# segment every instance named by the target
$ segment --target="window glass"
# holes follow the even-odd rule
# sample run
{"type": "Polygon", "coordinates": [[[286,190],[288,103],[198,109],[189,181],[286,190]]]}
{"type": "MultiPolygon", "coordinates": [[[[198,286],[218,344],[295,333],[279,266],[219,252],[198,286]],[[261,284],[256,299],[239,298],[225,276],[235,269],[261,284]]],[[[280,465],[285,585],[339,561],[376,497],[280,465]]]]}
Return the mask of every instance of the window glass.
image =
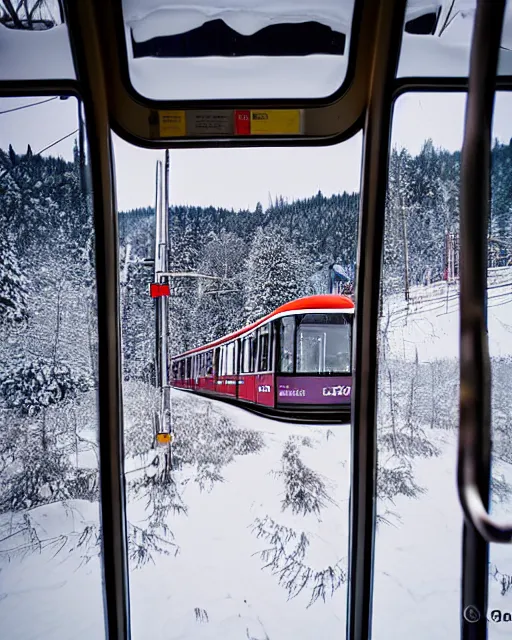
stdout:
{"type": "Polygon", "coordinates": [[[292,373],[294,368],[295,333],[295,317],[285,317],[280,320],[280,371],[283,373],[292,373]]]}
{"type": "MultiPolygon", "coordinates": [[[[36,107],[42,97],[24,99],[0,99],[0,195],[0,625],[2,638],[105,638],[103,599],[99,476],[98,413],[98,347],[94,231],[88,155],[78,136],[78,104],[75,98],[56,99],[36,107]],[[21,103],[35,105],[14,111],[21,103]]],[[[0,75],[5,72],[5,53],[0,42],[1,57],[0,75]]],[[[8,27],[0,23],[1,39],[8,27]]]]}
{"type": "Polygon", "coordinates": [[[269,330],[268,326],[267,326],[259,330],[259,345],[258,368],[259,371],[267,371],[269,367],[269,330]]]}
{"type": "Polygon", "coordinates": [[[307,314],[299,319],[299,323],[297,331],[297,373],[349,373],[351,369],[351,325],[343,315],[333,315],[307,314]]]}
{"type": "Polygon", "coordinates": [[[58,0],[26,0],[20,1],[0,2],[0,50],[2,54],[2,63],[0,67],[0,80],[75,79],[75,73],[68,32],[58,0]]]}
{"type": "MultiPolygon", "coordinates": [[[[469,61],[471,41],[477,0],[452,0],[446,3],[439,0],[426,1],[420,0],[408,0],[402,46],[398,71],[398,77],[430,76],[435,77],[466,77],[469,72],[469,61]]],[[[498,72],[501,75],[510,75],[512,71],[512,6],[507,3],[500,53],[498,72]]]]}
{"type": "MultiPolygon", "coordinates": [[[[489,346],[492,388],[491,411],[492,421],[491,512],[498,521],[512,521],[512,432],[511,410],[512,342],[511,338],[512,318],[512,248],[510,243],[512,227],[512,127],[510,123],[510,111],[512,107],[512,93],[497,92],[494,113],[491,183],[491,213],[488,243],[488,296],[487,305],[489,346]]],[[[491,544],[489,559],[489,627],[488,636],[490,640],[496,640],[505,636],[512,625],[512,561],[509,545],[491,544]]]]}
{"type": "Polygon", "coordinates": [[[227,347],[227,354],[226,352],[227,360],[227,372],[226,370],[227,375],[233,375],[234,371],[234,361],[235,349],[235,345],[234,343],[230,343],[227,347]]]}
{"type": "MultiPolygon", "coordinates": [[[[252,639],[312,640],[345,637],[348,575],[348,513],[350,489],[350,426],[346,422],[324,425],[309,413],[307,423],[282,422],[280,417],[247,410],[257,401],[269,409],[278,398],[278,387],[265,375],[245,374],[236,385],[216,384],[209,377],[199,393],[183,392],[178,385],[171,388],[171,469],[164,468],[166,449],[155,445],[154,422],[160,416],[158,390],[143,378],[143,369],[150,368],[155,354],[143,349],[156,316],[147,288],[154,275],[148,268],[138,281],[129,270],[125,287],[133,287],[133,301],[123,320],[123,367],[132,367],[134,377],[124,395],[127,507],[133,551],[130,556],[130,605],[133,640],[171,636],[185,640],[252,639]],[[219,400],[220,393],[229,394],[229,403],[219,400]]],[[[331,293],[333,264],[347,286],[353,282],[356,258],[362,135],[331,148],[171,150],[169,272],[195,276],[172,276],[169,301],[170,353],[175,358],[245,328],[244,370],[257,371],[258,332],[248,328],[284,304],[304,297],[331,293]]],[[[154,255],[154,161],[164,154],[134,148],[114,137],[121,251],[131,266],[154,255]]],[[[328,395],[339,382],[311,377],[308,389],[335,405],[344,399],[328,395]]],[[[287,400],[303,400],[303,376],[286,375],[287,400]]],[[[261,341],[261,369],[271,365],[272,338],[267,327],[261,341]]],[[[153,349],[156,341],[152,335],[147,345],[153,349]]],[[[220,349],[215,350],[215,361],[218,366],[220,349]]]]}
{"type": "Polygon", "coordinates": [[[256,332],[250,336],[250,355],[251,353],[250,372],[252,373],[257,371],[256,359],[257,357],[257,339],[258,333],[256,332]]]}
{"type": "MultiPolygon", "coordinates": [[[[459,387],[459,216],[460,160],[466,96],[462,94],[404,94],[395,103],[386,209],[382,294],[380,311],[379,352],[377,522],[373,627],[373,638],[386,638],[391,623],[396,638],[409,638],[421,624],[435,637],[457,637],[460,631],[462,515],[456,487],[459,387]]],[[[497,94],[493,124],[491,221],[489,231],[488,280],[488,321],[492,372],[493,458],[493,511],[510,514],[510,462],[507,456],[508,429],[507,422],[509,348],[507,334],[511,312],[507,297],[509,258],[508,237],[511,194],[509,95],[497,94]]],[[[511,571],[509,556],[501,545],[492,545],[489,569],[489,606],[507,611],[510,606],[510,592],[506,587],[511,571]]],[[[489,635],[499,637],[505,627],[489,622],[489,635]]]]}
{"type": "Polygon", "coordinates": [[[220,4],[207,0],[202,0],[190,6],[176,0],[122,0],[129,77],[133,88],[144,97],[155,100],[262,99],[293,98],[316,98],[329,96],[338,90],[346,79],[351,37],[351,28],[355,2],[351,0],[297,0],[278,3],[268,0],[255,6],[250,0],[230,0],[220,4]]]}

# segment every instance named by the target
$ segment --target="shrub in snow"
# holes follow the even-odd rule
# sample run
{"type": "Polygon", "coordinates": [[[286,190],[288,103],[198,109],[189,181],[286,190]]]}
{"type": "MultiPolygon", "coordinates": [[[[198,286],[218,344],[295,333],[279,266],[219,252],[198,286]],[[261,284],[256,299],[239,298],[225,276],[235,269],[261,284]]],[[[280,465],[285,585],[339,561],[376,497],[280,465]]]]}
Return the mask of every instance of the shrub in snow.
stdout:
{"type": "Polygon", "coordinates": [[[313,513],[319,516],[321,509],[325,507],[328,502],[333,502],[327,493],[325,483],[318,474],[304,464],[299,456],[299,450],[293,438],[288,438],[282,456],[282,469],[274,474],[283,477],[285,485],[285,495],[282,501],[282,510],[291,509],[292,513],[305,515],[313,513]]]}
{"type": "Polygon", "coordinates": [[[414,476],[411,467],[404,462],[394,468],[379,467],[377,478],[377,498],[380,499],[393,501],[397,497],[401,495],[411,498],[417,498],[420,494],[425,493],[425,489],[417,485],[414,480],[414,476]]]}
{"type": "Polygon", "coordinates": [[[215,483],[223,480],[220,472],[223,467],[231,463],[236,455],[247,455],[258,452],[265,446],[261,433],[252,430],[235,427],[232,422],[221,413],[211,410],[211,402],[205,403],[178,401],[173,400],[174,405],[173,416],[174,429],[177,436],[173,449],[173,460],[175,467],[182,468],[186,465],[194,465],[196,469],[195,481],[199,484],[201,489],[212,488],[215,483]]]}
{"type": "Polygon", "coordinates": [[[50,361],[41,358],[11,372],[4,377],[0,384],[0,391],[8,407],[16,410],[29,417],[37,415],[46,408],[74,398],[78,391],[87,391],[88,383],[84,377],[75,378],[67,365],[50,361]]]}
{"type": "Polygon", "coordinates": [[[267,515],[264,519],[257,518],[253,525],[252,530],[256,537],[264,540],[269,546],[258,554],[264,564],[263,569],[270,569],[272,573],[278,577],[278,583],[286,589],[290,598],[296,597],[307,588],[311,593],[308,607],[320,599],[325,602],[328,595],[332,597],[337,589],[343,584],[347,582],[348,576],[346,568],[342,559],[333,565],[320,569],[316,569],[307,565],[304,561],[309,544],[309,540],[304,532],[298,532],[288,527],[279,524],[267,515]]]}

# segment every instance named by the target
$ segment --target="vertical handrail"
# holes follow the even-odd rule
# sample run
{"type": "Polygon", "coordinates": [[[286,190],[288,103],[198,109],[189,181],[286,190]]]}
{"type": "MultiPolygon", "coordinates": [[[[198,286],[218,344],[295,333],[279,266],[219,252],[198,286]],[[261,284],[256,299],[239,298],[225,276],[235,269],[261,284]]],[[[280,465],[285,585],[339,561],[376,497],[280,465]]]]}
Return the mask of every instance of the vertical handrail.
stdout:
{"type": "Polygon", "coordinates": [[[95,234],[98,340],[100,479],[100,497],[102,563],[104,586],[105,633],[108,640],[129,640],[131,636],[130,623],[125,483],[124,478],[124,452],[121,389],[121,357],[119,287],[118,238],[111,136],[104,70],[102,66],[98,16],[93,2],[80,2],[65,3],[66,15],[81,95],[83,99],[86,119],[86,129],[91,167],[93,210],[95,234]]]}
{"type": "Polygon", "coordinates": [[[487,248],[490,190],[492,120],[498,59],[505,4],[504,0],[478,1],[473,31],[464,137],[461,158],[460,201],[460,410],[459,423],[458,478],[459,498],[465,515],[462,552],[461,633],[462,640],[487,640],[488,575],[489,541],[505,542],[510,539],[511,530],[496,525],[488,516],[490,485],[491,455],[491,385],[487,327],[487,248]]]}
{"type": "Polygon", "coordinates": [[[347,640],[368,640],[371,636],[373,585],[373,557],[374,553],[377,461],[376,424],[377,412],[377,336],[386,190],[393,88],[400,53],[406,4],[405,0],[388,0],[380,3],[377,33],[377,47],[372,70],[369,105],[366,116],[360,213],[355,327],[354,338],[355,359],[352,414],[351,476],[349,554],[349,583],[347,607],[347,640]]]}
{"type": "Polygon", "coordinates": [[[487,301],[487,247],[490,193],[491,131],[497,68],[506,0],[479,0],[476,12],[472,44],[464,139],[461,158],[460,219],[460,401],[458,469],[459,498],[466,518],[488,542],[510,542],[512,538],[512,524],[499,524],[488,515],[490,463],[490,420],[491,388],[486,309],[487,301]]]}

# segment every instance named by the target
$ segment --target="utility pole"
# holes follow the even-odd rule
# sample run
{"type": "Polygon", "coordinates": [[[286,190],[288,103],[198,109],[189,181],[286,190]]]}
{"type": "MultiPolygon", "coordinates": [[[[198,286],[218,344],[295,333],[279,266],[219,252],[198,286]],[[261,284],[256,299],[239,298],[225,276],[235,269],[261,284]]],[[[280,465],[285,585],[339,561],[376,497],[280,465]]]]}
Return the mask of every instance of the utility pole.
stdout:
{"type": "Polygon", "coordinates": [[[403,201],[403,195],[400,199],[401,204],[402,220],[403,240],[404,262],[405,296],[405,300],[408,301],[409,299],[409,267],[408,248],[407,225],[407,219],[406,208],[403,201]]]}
{"type": "Polygon", "coordinates": [[[155,240],[154,263],[154,279],[150,294],[155,298],[155,370],[156,384],[159,389],[159,408],[156,418],[156,441],[158,445],[164,448],[164,473],[167,477],[171,467],[171,448],[173,439],[171,413],[171,400],[168,369],[169,357],[169,290],[168,269],[169,227],[168,221],[169,209],[169,177],[170,165],[169,150],[165,151],[165,166],[161,161],[157,162],[155,182],[155,240]]]}

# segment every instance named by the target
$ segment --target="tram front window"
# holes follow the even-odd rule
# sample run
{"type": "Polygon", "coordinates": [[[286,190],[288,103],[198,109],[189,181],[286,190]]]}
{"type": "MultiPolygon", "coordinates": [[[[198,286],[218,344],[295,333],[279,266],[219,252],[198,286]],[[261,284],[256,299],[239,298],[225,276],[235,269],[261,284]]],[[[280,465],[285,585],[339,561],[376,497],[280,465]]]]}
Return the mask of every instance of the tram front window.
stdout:
{"type": "Polygon", "coordinates": [[[297,346],[297,373],[349,373],[351,368],[351,326],[343,316],[327,315],[320,316],[306,315],[298,325],[297,346]]]}

